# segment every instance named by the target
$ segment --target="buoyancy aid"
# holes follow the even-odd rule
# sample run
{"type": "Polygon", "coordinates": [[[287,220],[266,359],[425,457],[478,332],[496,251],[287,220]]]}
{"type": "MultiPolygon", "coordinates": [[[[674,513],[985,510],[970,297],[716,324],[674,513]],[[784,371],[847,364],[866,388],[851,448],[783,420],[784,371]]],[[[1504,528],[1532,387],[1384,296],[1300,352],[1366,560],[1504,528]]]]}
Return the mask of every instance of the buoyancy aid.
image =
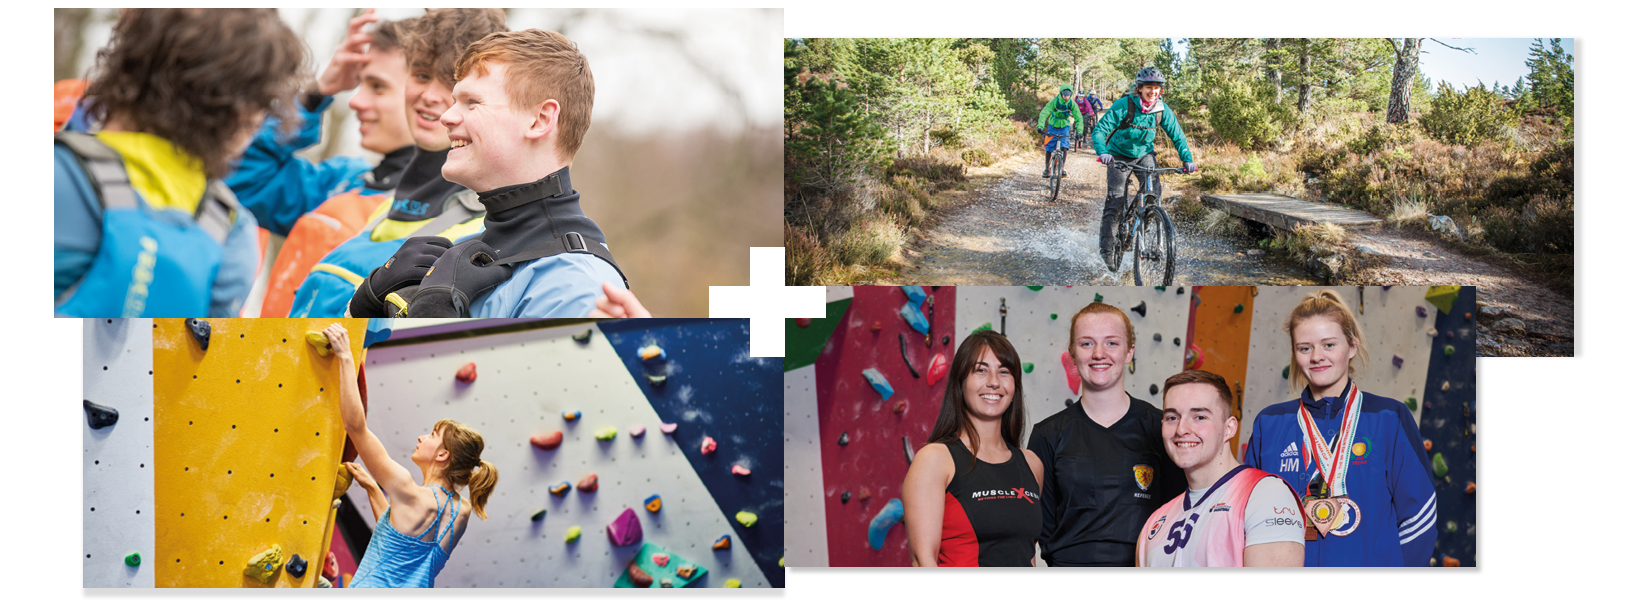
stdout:
{"type": "Polygon", "coordinates": [[[572,187],[567,166],[535,182],[501,188],[480,194],[480,201],[489,213],[486,218],[486,230],[479,238],[498,252],[498,263],[515,265],[532,260],[568,253],[590,254],[610,264],[622,276],[623,286],[630,287],[622,271],[609,252],[603,232],[582,210],[579,203],[580,195],[572,187]]]}
{"type": "Polygon", "coordinates": [[[231,191],[219,180],[209,180],[193,214],[173,209],[154,209],[134,189],[120,153],[88,133],[66,131],[55,133],[56,142],[71,150],[97,195],[101,210],[101,239],[94,259],[85,274],[55,300],[55,314],[83,317],[208,317],[213,287],[224,256],[223,246],[241,209],[231,191]]]}
{"type": "Polygon", "coordinates": [[[315,266],[330,252],[363,230],[380,205],[388,201],[411,155],[411,147],[406,147],[406,157],[397,158],[396,151],[390,154],[372,171],[361,176],[362,187],[341,193],[330,198],[315,209],[299,218],[283,243],[269,274],[267,288],[260,310],[260,317],[287,317],[293,307],[297,291],[315,266]]]}

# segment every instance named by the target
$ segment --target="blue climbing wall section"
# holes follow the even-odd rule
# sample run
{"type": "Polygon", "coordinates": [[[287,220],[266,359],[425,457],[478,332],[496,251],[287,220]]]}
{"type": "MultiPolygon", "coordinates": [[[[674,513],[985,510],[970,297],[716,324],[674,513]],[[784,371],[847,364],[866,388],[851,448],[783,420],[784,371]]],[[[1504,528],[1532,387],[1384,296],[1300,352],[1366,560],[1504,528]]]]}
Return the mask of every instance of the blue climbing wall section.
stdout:
{"type": "Polygon", "coordinates": [[[663,422],[679,424],[673,436],[719,506],[730,516],[734,550],[745,549],[774,587],[784,587],[784,569],[778,564],[784,553],[783,358],[749,357],[749,328],[744,320],[675,320],[603,321],[599,325],[663,422]],[[656,344],[667,354],[666,360],[647,363],[639,356],[639,348],[656,344]],[[746,527],[733,516],[743,510],[759,516],[754,526],[746,527]],[[717,441],[717,450],[703,455],[700,448],[707,435],[717,441]],[[647,374],[663,370],[668,379],[661,385],[651,384],[647,374]],[[736,463],[750,470],[749,476],[736,476],[731,470],[736,463]]]}
{"type": "Polygon", "coordinates": [[[1427,456],[1437,496],[1437,540],[1432,563],[1436,566],[1476,566],[1476,325],[1471,315],[1476,309],[1476,288],[1463,287],[1448,312],[1441,308],[1434,325],[1436,331],[1422,404],[1423,409],[1419,432],[1428,448],[1427,456]]]}

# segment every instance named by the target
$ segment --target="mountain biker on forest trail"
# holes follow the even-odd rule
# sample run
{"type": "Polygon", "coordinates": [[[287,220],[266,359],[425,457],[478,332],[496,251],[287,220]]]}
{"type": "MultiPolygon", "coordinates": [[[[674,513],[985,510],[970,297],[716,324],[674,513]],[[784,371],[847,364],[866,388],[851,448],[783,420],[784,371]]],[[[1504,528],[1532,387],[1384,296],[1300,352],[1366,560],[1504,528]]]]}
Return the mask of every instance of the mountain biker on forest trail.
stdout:
{"type": "MultiPolygon", "coordinates": [[[[1070,131],[1074,123],[1082,124],[1085,116],[1093,115],[1094,110],[1087,102],[1081,106],[1073,99],[1073,87],[1063,83],[1057,96],[1051,99],[1040,112],[1039,123],[1045,130],[1045,134],[1050,137],[1045,146],[1045,167],[1043,178],[1051,178],[1050,163],[1052,155],[1057,146],[1070,149],[1070,131]]],[[[1063,165],[1062,176],[1066,174],[1063,165]]]]}
{"type": "MultiPolygon", "coordinates": [[[[1197,168],[1180,126],[1173,112],[1161,101],[1162,89],[1166,82],[1162,73],[1153,65],[1138,71],[1133,94],[1118,99],[1100,117],[1092,134],[1094,147],[1099,161],[1108,167],[1107,198],[1100,229],[1100,244],[1102,256],[1109,259],[1115,251],[1115,224],[1126,203],[1127,173],[1111,166],[1115,159],[1148,167],[1155,167],[1154,141],[1159,125],[1176,147],[1186,173],[1196,172],[1197,168]]],[[[1159,182],[1155,194],[1161,195],[1159,182]]],[[[1146,179],[1145,175],[1135,175],[1139,179],[1146,179]]]]}

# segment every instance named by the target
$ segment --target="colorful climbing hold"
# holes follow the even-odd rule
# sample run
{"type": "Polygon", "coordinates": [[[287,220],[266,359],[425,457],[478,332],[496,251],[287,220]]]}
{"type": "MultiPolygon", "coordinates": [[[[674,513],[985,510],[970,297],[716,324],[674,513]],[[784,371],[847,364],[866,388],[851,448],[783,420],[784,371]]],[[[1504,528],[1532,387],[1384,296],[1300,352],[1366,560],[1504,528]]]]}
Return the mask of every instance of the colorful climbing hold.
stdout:
{"type": "Polygon", "coordinates": [[[1051,313],[1050,316],[1051,320],[1057,320],[1059,315],[1055,313],[1051,313]]]}
{"type": "Polygon", "coordinates": [[[678,426],[676,423],[663,423],[660,425],[660,429],[663,434],[670,434],[674,433],[678,426]]]}
{"type": "Polygon", "coordinates": [[[1443,556],[1443,567],[1460,567],[1460,563],[1459,559],[1449,556],[1443,556]]]}
{"type": "Polygon", "coordinates": [[[1424,306],[1418,305],[1415,308],[1415,312],[1418,318],[1427,318],[1428,314],[1424,306]]]}
{"type": "Polygon", "coordinates": [[[727,588],[741,588],[742,584],[739,579],[731,578],[725,582],[724,587],[727,588]]]}
{"type": "Polygon", "coordinates": [[[1068,351],[1061,351],[1060,356],[1068,387],[1074,394],[1078,394],[1081,387],[1081,376],[1070,355],[1068,351]]]}
{"type": "Polygon", "coordinates": [[[590,328],[585,331],[578,334],[572,335],[572,339],[577,343],[582,344],[586,344],[590,342],[593,332],[590,328]]]}
{"type": "Polygon", "coordinates": [[[530,438],[530,442],[533,446],[543,450],[552,450],[557,448],[562,444],[563,436],[561,431],[556,430],[551,433],[544,435],[534,435],[530,438]]]}
{"type": "Polygon", "coordinates": [[[1418,403],[1416,397],[1409,397],[1405,399],[1406,406],[1413,412],[1417,410],[1418,403]]]}
{"type": "Polygon", "coordinates": [[[759,520],[756,514],[746,511],[740,511],[735,516],[736,520],[742,525],[748,528],[753,526],[759,520]]]}
{"type": "Polygon", "coordinates": [[[83,400],[83,406],[87,416],[88,425],[93,429],[99,429],[114,425],[119,420],[119,414],[117,410],[111,407],[97,404],[87,400],[83,400]]]}
{"type": "Polygon", "coordinates": [[[566,543],[574,543],[579,540],[583,530],[578,526],[572,526],[566,531],[565,537],[566,543]]]}
{"type": "Polygon", "coordinates": [[[929,323],[921,312],[916,304],[910,303],[905,303],[900,307],[899,312],[902,318],[915,330],[923,334],[929,334],[929,323]]]}
{"type": "Polygon", "coordinates": [[[1454,533],[1458,531],[1459,527],[1455,521],[1451,520],[1452,521],[1446,521],[1444,528],[1446,533],[1454,533]]]}
{"type": "Polygon", "coordinates": [[[629,507],[607,525],[609,539],[615,546],[626,546],[641,541],[643,534],[640,521],[635,513],[629,507]]]}
{"type": "Polygon", "coordinates": [[[731,469],[732,474],[740,476],[747,476],[751,474],[751,471],[740,464],[734,464],[731,469]]]}
{"type": "Polygon", "coordinates": [[[666,359],[666,353],[658,345],[652,344],[637,349],[642,360],[647,361],[657,358],[666,359]]]}
{"type": "Polygon", "coordinates": [[[132,552],[125,557],[124,561],[127,566],[134,567],[141,565],[141,555],[137,552],[132,552]]]}
{"type": "Polygon", "coordinates": [[[1452,356],[1455,352],[1455,346],[1447,344],[1443,349],[1444,356],[1452,356]]]}
{"type": "Polygon", "coordinates": [[[659,494],[654,494],[645,499],[644,504],[645,509],[651,513],[659,513],[662,508],[663,501],[659,494]]]}
{"type": "Polygon", "coordinates": [[[261,552],[250,559],[245,566],[243,574],[265,583],[271,583],[273,576],[281,566],[283,561],[280,545],[273,544],[270,548],[261,552]]]}
{"type": "Polygon", "coordinates": [[[598,486],[598,477],[596,473],[590,473],[579,480],[576,485],[576,489],[584,493],[588,493],[595,492],[598,486]]]}
{"type": "Polygon", "coordinates": [[[335,487],[332,496],[335,499],[341,498],[349,488],[353,480],[353,477],[348,467],[341,463],[337,468],[337,477],[335,487]]]}
{"type": "Polygon", "coordinates": [[[1394,355],[1392,358],[1392,364],[1397,368],[1402,368],[1404,361],[1400,356],[1394,355]]]}
{"type": "Polygon", "coordinates": [[[861,487],[858,494],[858,498],[861,502],[866,501],[871,498],[871,494],[870,490],[866,487],[861,487]]]}
{"type": "Polygon", "coordinates": [[[674,587],[674,583],[672,579],[668,577],[662,577],[659,581],[662,588],[670,588],[674,587]]]}
{"type": "Polygon", "coordinates": [[[848,433],[843,431],[841,435],[838,439],[838,445],[844,446],[848,444],[850,441],[848,433]]]}
{"type": "Polygon", "coordinates": [[[926,299],[927,295],[921,286],[904,286],[900,289],[905,293],[909,300],[917,304],[922,302],[926,299]]]}
{"type": "Polygon", "coordinates": [[[1441,452],[1435,452],[1432,461],[1433,470],[1436,477],[1442,478],[1446,476],[1449,469],[1444,457],[1441,452]]]}
{"type": "Polygon", "coordinates": [[[328,357],[332,352],[332,347],[325,334],[320,331],[307,331],[305,337],[308,343],[316,349],[320,357],[328,357]]]}
{"type": "Polygon", "coordinates": [[[850,491],[844,491],[841,496],[841,501],[843,504],[847,503],[850,499],[852,495],[850,491]]]}
{"type": "Polygon", "coordinates": [[[875,550],[880,550],[884,546],[887,533],[891,527],[903,519],[903,506],[901,500],[894,498],[889,501],[876,515],[871,521],[868,530],[869,545],[875,550]]]}
{"type": "Polygon", "coordinates": [[[617,430],[613,427],[604,427],[594,433],[595,438],[600,441],[612,441],[617,435],[617,430]]]}
{"type": "Polygon", "coordinates": [[[731,540],[730,536],[725,534],[716,540],[710,548],[714,550],[727,550],[731,549],[731,540]]]}
{"type": "Polygon", "coordinates": [[[1147,304],[1142,300],[1139,304],[1131,308],[1130,310],[1139,314],[1140,316],[1145,317],[1147,312],[1147,304]]]}
{"type": "Polygon", "coordinates": [[[651,555],[651,560],[657,565],[661,567],[667,566],[670,560],[670,555],[666,553],[655,553],[651,555]]]}
{"type": "MultiPolygon", "coordinates": [[[[991,322],[987,322],[973,330],[972,329],[972,333],[983,331],[991,331],[993,328],[991,322]]],[[[946,345],[946,340],[947,336],[945,336],[944,344],[946,345]]]]}
{"type": "Polygon", "coordinates": [[[882,323],[878,321],[874,321],[870,326],[871,332],[878,332],[883,328],[882,323]]]}
{"type": "Polygon", "coordinates": [[[651,386],[662,386],[667,380],[667,376],[662,374],[660,375],[646,373],[646,378],[651,386]]]}
{"type": "Polygon", "coordinates": [[[1024,373],[1032,373],[1034,369],[1034,364],[1030,362],[1022,362],[1022,369],[1024,373]]]}
{"type": "Polygon", "coordinates": [[[1460,286],[1433,286],[1429,288],[1423,298],[1446,314],[1449,314],[1459,294],[1460,286]]]}
{"type": "Polygon", "coordinates": [[[1045,287],[1043,286],[1026,286],[1029,290],[1034,291],[1040,291],[1045,287]]]}
{"type": "Polygon", "coordinates": [[[901,414],[905,412],[908,407],[908,401],[901,399],[895,403],[894,402],[893,408],[894,414],[901,414]]]}
{"type": "Polygon", "coordinates": [[[338,579],[340,572],[337,557],[333,551],[329,550],[325,556],[323,565],[322,576],[334,580],[338,579]]]}
{"type": "Polygon", "coordinates": [[[1166,291],[1166,287],[1164,286],[1154,286],[1154,289],[1159,292],[1164,292],[1166,291]]]}
{"type": "Polygon", "coordinates": [[[871,368],[862,371],[862,374],[873,388],[881,395],[883,401],[888,400],[894,394],[894,390],[887,380],[877,369],[871,368]]]}
{"type": "Polygon", "coordinates": [[[285,570],[292,576],[296,578],[302,578],[307,570],[308,563],[297,554],[294,554],[285,565],[285,570]]]}
{"type": "Polygon", "coordinates": [[[582,416],[582,412],[579,409],[574,411],[570,411],[562,412],[562,416],[564,420],[569,421],[576,421],[582,416]]]}
{"type": "Polygon", "coordinates": [[[1441,391],[1447,392],[1450,390],[1451,384],[1448,380],[1441,382],[1440,387],[1441,391]]]}
{"type": "Polygon", "coordinates": [[[188,319],[186,323],[189,329],[189,332],[198,343],[201,349],[205,351],[208,349],[211,332],[211,325],[207,320],[197,319],[188,319]]]}
{"type": "Polygon", "coordinates": [[[539,509],[530,516],[530,520],[533,522],[537,522],[543,520],[547,512],[547,509],[539,509]]]}
{"type": "Polygon", "coordinates": [[[1465,493],[1470,495],[1476,493],[1476,483],[1470,480],[1465,488],[1465,493]]]}
{"type": "Polygon", "coordinates": [[[1425,451],[1432,451],[1432,443],[1431,439],[1424,439],[1423,443],[1425,451]]]}
{"type": "Polygon", "coordinates": [[[653,577],[638,566],[635,559],[628,561],[627,571],[630,582],[637,587],[642,588],[651,586],[654,582],[653,577]]]}
{"type": "Polygon", "coordinates": [[[696,572],[696,566],[691,564],[685,564],[679,566],[676,571],[679,577],[686,579],[692,578],[696,572]]]}
{"type": "Polygon", "coordinates": [[[640,438],[644,436],[645,432],[645,427],[640,425],[641,426],[635,426],[629,429],[629,435],[634,438],[640,438]]]}
{"type": "Polygon", "coordinates": [[[563,496],[568,493],[571,487],[570,483],[566,482],[561,482],[552,486],[548,489],[550,493],[556,496],[563,496]]]}
{"type": "Polygon", "coordinates": [[[798,318],[794,320],[798,328],[807,328],[811,326],[812,322],[811,318],[798,318]]]}
{"type": "Polygon", "coordinates": [[[1244,312],[1245,308],[1244,304],[1238,303],[1233,309],[1233,313],[1238,314],[1244,312]]]}
{"type": "Polygon", "coordinates": [[[717,448],[717,443],[711,436],[705,436],[702,441],[700,450],[702,454],[709,454],[714,452],[717,448]]]}
{"type": "Polygon", "coordinates": [[[932,386],[946,376],[949,368],[946,360],[943,354],[939,353],[933,356],[927,371],[927,380],[928,386],[932,386]]]}
{"type": "Polygon", "coordinates": [[[455,375],[457,381],[465,383],[470,383],[477,379],[476,363],[470,362],[458,369],[455,375]]]}

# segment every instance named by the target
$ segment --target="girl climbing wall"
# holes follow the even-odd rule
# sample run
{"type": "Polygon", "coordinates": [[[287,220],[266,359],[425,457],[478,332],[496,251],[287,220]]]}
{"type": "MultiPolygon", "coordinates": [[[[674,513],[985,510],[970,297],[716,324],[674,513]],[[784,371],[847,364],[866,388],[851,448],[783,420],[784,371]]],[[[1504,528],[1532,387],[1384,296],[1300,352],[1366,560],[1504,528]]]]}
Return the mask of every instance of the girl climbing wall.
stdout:
{"type": "Polygon", "coordinates": [[[430,434],[419,437],[411,457],[423,475],[422,484],[415,483],[406,469],[391,459],[378,438],[369,430],[356,383],[354,358],[349,352],[348,333],[337,323],[324,330],[339,365],[341,390],[340,409],[346,431],[380,490],[387,495],[390,504],[381,517],[351,586],[356,587],[431,587],[467,527],[470,511],[485,518],[484,506],[499,477],[494,466],[478,459],[485,446],[480,434],[451,419],[439,420],[430,434]],[[467,500],[457,491],[467,486],[467,500]]]}

